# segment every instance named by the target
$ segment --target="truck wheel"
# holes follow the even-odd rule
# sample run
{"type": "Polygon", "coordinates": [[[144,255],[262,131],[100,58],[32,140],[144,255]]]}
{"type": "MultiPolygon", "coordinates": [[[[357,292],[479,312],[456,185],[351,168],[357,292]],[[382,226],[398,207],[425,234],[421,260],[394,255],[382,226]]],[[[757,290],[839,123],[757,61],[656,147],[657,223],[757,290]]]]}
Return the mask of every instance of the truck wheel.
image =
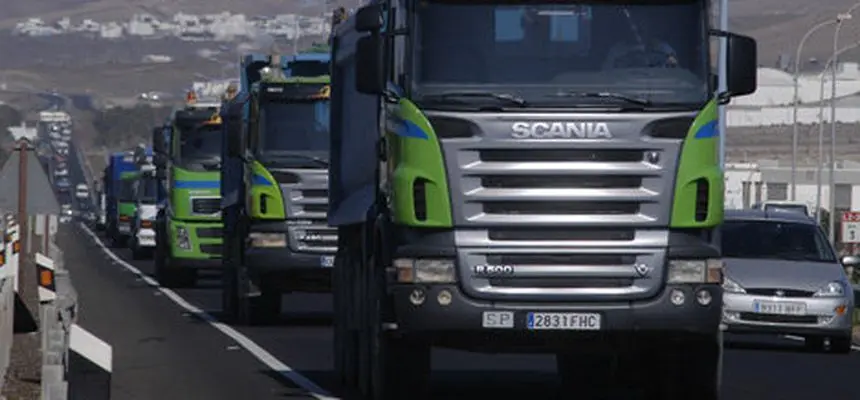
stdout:
{"type": "Polygon", "coordinates": [[[352,294],[353,271],[357,267],[354,262],[354,253],[342,243],[338,246],[341,250],[336,257],[332,278],[332,288],[334,308],[334,363],[337,382],[344,388],[354,388],[357,381],[357,340],[352,321],[354,317],[352,294]]]}
{"type": "Polygon", "coordinates": [[[722,363],[722,338],[720,334],[714,336],[692,337],[668,343],[664,346],[660,364],[668,367],[662,383],[661,394],[658,398],[669,400],[685,400],[689,399],[704,400],[719,400],[720,382],[722,363]]]}
{"type": "Polygon", "coordinates": [[[170,256],[165,256],[163,261],[155,264],[155,276],[160,285],[167,288],[182,288],[191,287],[195,285],[197,277],[197,271],[190,268],[179,268],[174,265],[174,262],[170,256]]]}
{"type": "Polygon", "coordinates": [[[247,321],[248,325],[265,325],[272,324],[278,321],[281,313],[282,294],[275,285],[270,284],[267,278],[264,276],[260,278],[260,295],[247,298],[247,321]]]}
{"type": "Polygon", "coordinates": [[[596,399],[604,397],[614,386],[612,379],[612,357],[606,354],[570,353],[556,353],[556,367],[560,385],[561,399],[575,392],[577,398],[590,399],[596,399]]]}
{"type": "Polygon", "coordinates": [[[410,340],[406,337],[395,336],[383,329],[386,295],[384,269],[376,263],[377,258],[375,253],[371,258],[365,271],[366,285],[368,292],[366,306],[366,342],[362,345],[369,349],[370,394],[367,398],[373,400],[429,399],[429,377],[431,370],[431,346],[423,342],[410,340]]]}

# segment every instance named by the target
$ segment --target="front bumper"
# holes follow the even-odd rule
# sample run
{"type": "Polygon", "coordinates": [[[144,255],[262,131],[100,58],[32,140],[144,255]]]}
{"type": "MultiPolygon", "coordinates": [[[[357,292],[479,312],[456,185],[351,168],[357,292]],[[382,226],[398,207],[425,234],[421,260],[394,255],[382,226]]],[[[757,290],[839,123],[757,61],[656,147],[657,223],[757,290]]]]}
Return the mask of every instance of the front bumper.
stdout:
{"type": "Polygon", "coordinates": [[[601,325],[596,329],[577,331],[583,333],[607,332],[614,333],[639,332],[680,332],[694,334],[714,335],[718,332],[721,316],[720,286],[714,284],[684,285],[669,285],[655,297],[647,300],[628,302],[598,303],[536,302],[504,302],[474,299],[467,296],[457,284],[433,285],[409,284],[398,284],[389,287],[395,308],[396,322],[399,330],[423,332],[458,331],[535,332],[528,327],[529,312],[598,314],[601,325]],[[696,295],[701,289],[711,293],[711,302],[703,305],[696,300],[696,295]],[[678,306],[669,301],[672,291],[682,291],[685,301],[678,306]],[[504,319],[506,324],[500,323],[499,319],[504,319]],[[415,299],[424,299],[420,303],[415,299]]]}
{"type": "Polygon", "coordinates": [[[850,336],[852,326],[853,304],[848,297],[829,298],[819,297],[777,297],[763,296],[735,293],[724,293],[723,298],[724,305],[723,316],[723,321],[729,333],[749,333],[840,336],[850,336]],[[787,303],[801,306],[806,311],[780,314],[762,312],[761,302],[780,303],[787,303]]]}
{"type": "Polygon", "coordinates": [[[126,236],[130,236],[132,232],[132,229],[131,222],[125,221],[120,221],[117,226],[119,234],[122,235],[126,236]]]}
{"type": "Polygon", "coordinates": [[[207,222],[170,220],[167,229],[169,239],[167,244],[170,252],[172,265],[185,268],[206,269],[216,269],[221,268],[223,226],[222,222],[207,222]]]}
{"type": "Polygon", "coordinates": [[[331,287],[331,275],[334,262],[334,254],[301,252],[296,251],[288,246],[289,236],[285,225],[265,224],[259,224],[251,226],[251,233],[260,233],[284,235],[284,242],[276,244],[271,243],[263,247],[261,242],[255,245],[254,241],[250,241],[245,252],[245,258],[250,274],[260,279],[264,279],[270,285],[278,288],[283,291],[328,292],[331,287]]]}

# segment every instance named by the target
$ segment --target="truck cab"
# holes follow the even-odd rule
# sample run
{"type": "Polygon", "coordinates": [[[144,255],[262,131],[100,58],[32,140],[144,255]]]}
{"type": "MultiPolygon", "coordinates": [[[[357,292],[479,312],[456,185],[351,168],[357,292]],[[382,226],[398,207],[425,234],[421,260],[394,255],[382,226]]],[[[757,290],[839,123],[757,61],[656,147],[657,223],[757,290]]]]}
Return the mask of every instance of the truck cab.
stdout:
{"type": "Polygon", "coordinates": [[[221,113],[225,123],[225,162],[222,168],[222,190],[226,235],[231,241],[224,249],[225,281],[223,302],[229,314],[244,324],[270,321],[280,314],[282,294],[292,292],[329,292],[337,234],[326,222],[328,195],[330,77],[328,71],[330,57],[326,45],[288,57],[273,55],[247,55],[242,62],[242,92],[225,103],[221,113]],[[248,296],[244,289],[254,287],[255,296],[248,296]],[[240,278],[249,280],[249,285],[238,284],[240,278]],[[235,260],[230,253],[241,254],[241,260],[235,260]]]}
{"type": "Polygon", "coordinates": [[[159,208],[156,223],[155,275],[160,284],[169,287],[193,286],[196,282],[198,271],[202,269],[220,269],[221,262],[222,229],[219,186],[222,135],[221,120],[218,114],[220,99],[200,97],[195,91],[187,93],[186,104],[174,112],[168,125],[162,135],[153,134],[153,145],[157,174],[165,184],[166,200],[159,208]]]}
{"type": "Polygon", "coordinates": [[[339,242],[334,271],[334,358],[338,380],[367,399],[400,399],[420,397],[428,382],[432,346],[491,353],[522,352],[554,354],[563,389],[573,397],[604,398],[612,388],[634,387],[648,399],[719,399],[722,358],[722,262],[716,232],[723,219],[723,175],[719,158],[718,106],[756,90],[756,44],[752,38],[709,29],[712,19],[710,1],[643,2],[631,0],[506,3],[502,2],[385,0],[366,5],[336,27],[332,39],[331,153],[328,224],[338,227],[339,242]],[[709,46],[724,37],[729,47],[723,91],[717,88],[709,46]]]}
{"type": "Polygon", "coordinates": [[[155,248],[155,222],[157,214],[157,188],[158,182],[155,175],[155,167],[151,164],[147,164],[140,167],[140,171],[135,185],[136,211],[133,220],[133,226],[131,238],[129,245],[134,259],[142,259],[151,257],[155,248]]]}

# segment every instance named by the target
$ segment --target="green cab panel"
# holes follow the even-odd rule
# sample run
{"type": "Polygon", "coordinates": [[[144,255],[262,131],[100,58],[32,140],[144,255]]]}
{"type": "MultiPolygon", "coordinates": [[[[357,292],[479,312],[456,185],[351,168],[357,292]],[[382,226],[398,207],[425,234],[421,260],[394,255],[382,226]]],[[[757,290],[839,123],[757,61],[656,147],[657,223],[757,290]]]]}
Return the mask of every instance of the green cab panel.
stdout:
{"type": "Polygon", "coordinates": [[[408,99],[402,98],[397,104],[388,106],[387,113],[386,136],[389,143],[388,172],[392,202],[394,223],[417,228],[448,228],[453,227],[450,198],[444,159],[441,147],[432,124],[418,107],[408,99]],[[423,193],[425,198],[416,200],[414,195],[423,193]],[[416,204],[426,210],[416,210],[416,204]]]}
{"type": "Polygon", "coordinates": [[[223,242],[221,231],[224,224],[217,222],[189,222],[172,219],[168,219],[168,224],[167,228],[170,257],[180,259],[192,259],[196,260],[217,259],[221,257],[221,246],[223,242]],[[179,238],[180,230],[187,239],[188,247],[184,249],[180,244],[179,238]]]}
{"type": "Polygon", "coordinates": [[[172,214],[179,219],[193,218],[199,220],[220,221],[220,216],[208,216],[192,215],[191,202],[191,197],[209,197],[220,198],[220,171],[190,171],[174,166],[171,168],[170,191],[170,203],[172,214]]]}
{"type": "Polygon", "coordinates": [[[267,220],[286,220],[286,215],[285,201],[279,185],[271,173],[263,164],[256,160],[250,162],[251,175],[252,177],[251,182],[249,214],[252,219],[267,220]]]}
{"type": "Polygon", "coordinates": [[[724,176],[719,160],[719,147],[720,135],[718,123],[718,106],[716,98],[707,104],[698,114],[689,130],[683,143],[676,174],[671,220],[671,228],[712,228],[722,223],[724,216],[724,176]],[[696,214],[697,192],[702,182],[707,186],[707,216],[703,219],[697,221],[696,214]]]}
{"type": "Polygon", "coordinates": [[[118,212],[120,217],[128,217],[129,219],[133,217],[136,211],[136,203],[122,202],[118,202],[118,212]]]}

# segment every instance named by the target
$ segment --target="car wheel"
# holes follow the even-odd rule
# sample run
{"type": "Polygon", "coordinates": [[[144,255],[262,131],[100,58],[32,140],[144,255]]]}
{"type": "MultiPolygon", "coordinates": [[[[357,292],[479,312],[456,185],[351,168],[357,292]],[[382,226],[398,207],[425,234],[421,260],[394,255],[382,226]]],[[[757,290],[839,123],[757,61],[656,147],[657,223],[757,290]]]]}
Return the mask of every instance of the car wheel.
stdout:
{"type": "Polygon", "coordinates": [[[847,354],[851,352],[852,348],[852,339],[850,335],[846,337],[836,337],[830,338],[829,348],[828,349],[830,353],[839,354],[847,354]]]}

